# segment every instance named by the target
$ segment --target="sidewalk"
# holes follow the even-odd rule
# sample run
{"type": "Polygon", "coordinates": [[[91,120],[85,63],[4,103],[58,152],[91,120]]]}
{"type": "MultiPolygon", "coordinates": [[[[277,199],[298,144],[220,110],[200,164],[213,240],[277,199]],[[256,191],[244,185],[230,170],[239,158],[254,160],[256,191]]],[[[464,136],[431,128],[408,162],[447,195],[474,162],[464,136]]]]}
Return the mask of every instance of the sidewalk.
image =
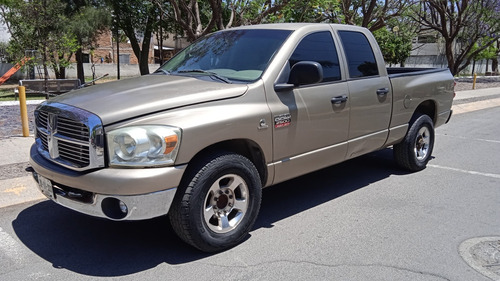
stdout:
{"type": "Polygon", "coordinates": [[[485,89],[468,90],[456,92],[456,96],[453,101],[458,101],[474,99],[480,99],[489,98],[496,95],[500,97],[500,88],[489,88],[485,89]]]}
{"type": "Polygon", "coordinates": [[[0,208],[8,206],[36,200],[44,199],[45,198],[38,189],[37,185],[30,174],[23,170],[28,167],[29,153],[30,148],[34,141],[33,136],[28,137],[13,137],[4,139],[0,139],[0,150],[6,152],[2,158],[0,158],[0,169],[16,174],[7,176],[2,176],[0,180],[0,208]]]}
{"type": "Polygon", "coordinates": [[[456,96],[454,99],[453,107],[452,107],[454,115],[494,107],[500,106],[500,88],[489,88],[485,89],[481,89],[462,91],[456,92],[456,96]]]}
{"type": "MultiPolygon", "coordinates": [[[[38,189],[36,184],[29,173],[24,171],[24,168],[29,166],[28,162],[30,146],[35,142],[33,136],[27,137],[20,137],[19,136],[0,139],[0,151],[8,152],[0,159],[0,168],[2,171],[0,174],[0,208],[31,201],[46,199],[38,189]]],[[[491,88],[487,89],[482,89],[457,92],[454,101],[454,115],[487,108],[500,106],[500,88],[491,88]]],[[[0,106],[11,105],[18,105],[18,102],[0,102],[0,106]]],[[[30,101],[30,103],[36,103],[36,101],[30,101]]],[[[453,123],[453,116],[451,121],[453,123]]]]}

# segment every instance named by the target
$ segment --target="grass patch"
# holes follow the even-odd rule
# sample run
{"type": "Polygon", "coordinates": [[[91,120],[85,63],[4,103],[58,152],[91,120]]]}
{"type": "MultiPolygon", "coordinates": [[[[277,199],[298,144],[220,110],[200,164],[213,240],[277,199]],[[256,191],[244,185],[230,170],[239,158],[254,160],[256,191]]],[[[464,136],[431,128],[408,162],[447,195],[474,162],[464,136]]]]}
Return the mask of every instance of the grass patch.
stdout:
{"type": "MultiPolygon", "coordinates": [[[[18,86],[18,84],[5,84],[0,86],[0,101],[15,101],[15,95],[14,91],[18,86]]],[[[39,100],[44,99],[46,98],[45,94],[30,94],[28,95],[27,96],[27,100],[39,100]]],[[[112,77],[108,76],[103,78],[96,81],[94,82],[97,84],[101,84],[117,80],[116,77],[112,77]]],[[[88,82],[92,81],[92,77],[86,76],[85,78],[86,82],[88,82]]],[[[129,77],[125,77],[121,79],[128,78],[129,77]]]]}
{"type": "MultiPolygon", "coordinates": [[[[3,86],[0,90],[0,101],[16,101],[15,96],[14,89],[18,86],[16,85],[12,85],[12,87],[8,87],[11,85],[7,86],[3,86]]],[[[45,99],[45,95],[43,94],[31,94],[27,96],[27,100],[36,100],[45,99]]]]}

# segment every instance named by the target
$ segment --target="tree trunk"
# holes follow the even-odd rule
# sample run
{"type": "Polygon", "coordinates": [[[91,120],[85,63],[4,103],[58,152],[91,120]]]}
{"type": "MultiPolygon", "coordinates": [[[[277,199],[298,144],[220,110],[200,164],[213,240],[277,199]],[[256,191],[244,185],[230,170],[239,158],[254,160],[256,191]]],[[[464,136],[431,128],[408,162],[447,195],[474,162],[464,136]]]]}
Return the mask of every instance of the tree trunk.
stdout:
{"type": "Polygon", "coordinates": [[[55,77],[58,79],[65,79],[66,77],[66,70],[65,72],[66,68],[64,66],[60,66],[59,69],[59,77],[55,77]]]}
{"type": "Polygon", "coordinates": [[[446,40],[445,45],[445,52],[448,64],[448,66],[453,76],[457,75],[459,66],[455,64],[453,48],[453,40],[446,40]]]}
{"type": "MultiPolygon", "coordinates": [[[[80,81],[80,82],[82,86],[85,82],[84,72],[83,63],[83,53],[81,48],[79,48],[76,52],[77,71],[77,77],[80,81]]],[[[79,43],[81,47],[81,42],[79,42],[79,43]]]]}
{"type": "MultiPolygon", "coordinates": [[[[141,49],[139,65],[141,75],[145,75],[149,74],[149,49],[151,44],[151,40],[153,27],[153,20],[150,18],[148,18],[146,29],[143,40],[142,45],[142,49],[141,49]]],[[[162,51],[161,49],[160,52],[162,51]]]]}
{"type": "Polygon", "coordinates": [[[498,65],[499,66],[498,58],[500,54],[500,40],[498,40],[497,43],[497,53],[495,57],[495,58],[492,59],[492,72],[495,74],[493,75],[498,75],[499,73],[498,65]]]}

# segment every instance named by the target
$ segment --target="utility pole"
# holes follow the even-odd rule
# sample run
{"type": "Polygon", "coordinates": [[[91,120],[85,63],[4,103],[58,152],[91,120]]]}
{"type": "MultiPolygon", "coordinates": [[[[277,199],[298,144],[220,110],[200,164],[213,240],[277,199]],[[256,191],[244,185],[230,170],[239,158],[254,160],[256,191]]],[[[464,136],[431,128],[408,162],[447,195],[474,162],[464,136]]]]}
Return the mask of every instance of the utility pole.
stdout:
{"type": "Polygon", "coordinates": [[[160,11],[160,21],[159,30],[160,34],[159,51],[159,55],[160,65],[164,64],[163,63],[163,31],[162,27],[163,19],[163,13],[161,9],[160,11]]]}
{"type": "Polygon", "coordinates": [[[119,51],[120,45],[119,47],[120,42],[119,37],[119,28],[118,24],[119,18],[118,20],[118,15],[115,15],[115,19],[114,17],[115,23],[114,21],[115,29],[115,39],[117,51],[116,54],[117,73],[117,80],[120,80],[120,55],[119,51]]]}

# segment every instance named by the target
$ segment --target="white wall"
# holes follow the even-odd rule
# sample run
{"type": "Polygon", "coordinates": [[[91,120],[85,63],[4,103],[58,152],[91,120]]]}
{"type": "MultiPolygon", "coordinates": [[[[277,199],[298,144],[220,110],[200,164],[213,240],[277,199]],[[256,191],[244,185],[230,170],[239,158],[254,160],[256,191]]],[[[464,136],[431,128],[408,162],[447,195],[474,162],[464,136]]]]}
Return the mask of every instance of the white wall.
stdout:
{"type": "MultiPolygon", "coordinates": [[[[102,64],[98,63],[100,64],[95,64],[95,78],[108,74],[111,77],[117,77],[117,68],[116,64],[102,64]]],[[[120,78],[140,76],[139,66],[137,65],[120,64],[120,78]]],[[[77,78],[76,64],[72,64],[71,66],[66,69],[66,78],[71,79],[77,78]]],[[[84,63],[84,73],[85,77],[92,77],[93,74],[92,69],[92,65],[89,63],[84,63]]],[[[149,67],[150,73],[154,72],[155,70],[159,68],[160,64],[150,64],[149,67]]],[[[49,78],[54,80],[55,76],[51,69],[49,69],[49,78]]],[[[36,79],[38,79],[38,74],[39,73],[35,72],[36,79]]]]}
{"type": "MultiPolygon", "coordinates": [[[[117,77],[117,68],[116,64],[103,64],[97,63],[99,64],[95,64],[95,78],[108,74],[112,77],[117,77]]],[[[120,77],[127,77],[140,76],[139,65],[133,64],[135,65],[120,64],[120,77]]],[[[76,64],[73,64],[71,67],[66,69],[66,78],[77,78],[76,64]]],[[[85,77],[92,77],[93,72],[92,71],[92,65],[89,63],[84,63],[84,71],[85,77]]],[[[154,72],[155,70],[159,68],[160,64],[150,64],[149,67],[150,73],[154,72]]]]}

